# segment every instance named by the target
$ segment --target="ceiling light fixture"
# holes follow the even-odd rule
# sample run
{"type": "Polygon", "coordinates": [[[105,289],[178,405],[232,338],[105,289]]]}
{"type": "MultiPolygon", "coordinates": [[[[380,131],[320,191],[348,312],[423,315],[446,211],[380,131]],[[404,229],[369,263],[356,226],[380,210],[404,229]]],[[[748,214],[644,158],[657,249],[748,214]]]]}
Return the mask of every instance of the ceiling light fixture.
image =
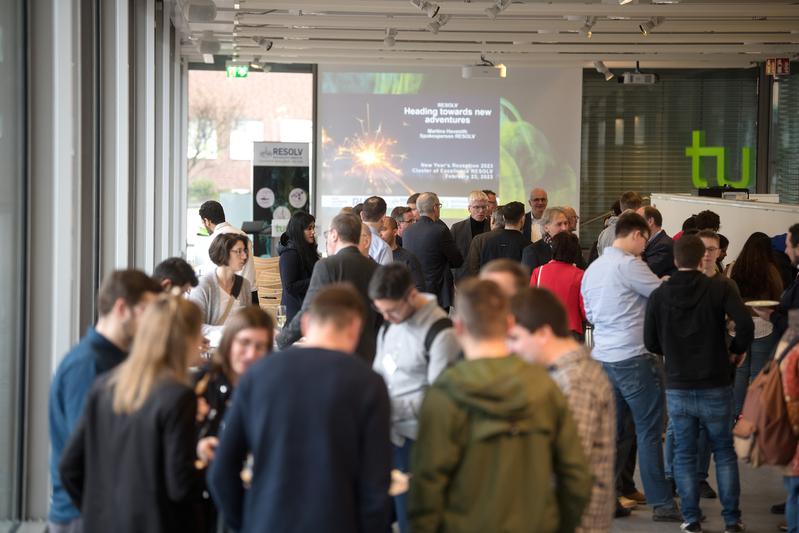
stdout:
{"type": "Polygon", "coordinates": [[[592,29],[596,23],[598,17],[591,16],[585,18],[585,21],[582,27],[580,28],[579,33],[589,39],[591,38],[593,34],[592,29]]]}
{"type": "Polygon", "coordinates": [[[513,0],[496,0],[495,4],[483,10],[490,19],[494,19],[503,11],[508,8],[512,1],[513,0]]]}
{"type": "Polygon", "coordinates": [[[387,28],[386,33],[384,38],[384,42],[385,46],[389,47],[393,47],[396,41],[395,41],[397,34],[397,30],[393,28],[387,28]]]}
{"type": "Polygon", "coordinates": [[[619,5],[625,5],[630,3],[634,1],[632,0],[619,0],[619,5]]]}
{"type": "Polygon", "coordinates": [[[264,47],[265,51],[270,51],[274,44],[274,42],[264,37],[253,37],[253,41],[260,46],[264,47]]]}
{"type": "Polygon", "coordinates": [[[665,21],[665,17],[651,17],[648,21],[643,23],[639,25],[639,30],[641,34],[645,36],[650,34],[654,28],[660,25],[665,21]]]}
{"type": "Polygon", "coordinates": [[[440,9],[439,5],[433,2],[426,0],[410,0],[410,3],[426,14],[430,18],[435,17],[438,13],[440,9]]]}
{"type": "Polygon", "coordinates": [[[438,15],[427,25],[427,29],[433,33],[433,34],[437,34],[439,32],[440,28],[444,26],[451,19],[450,15],[442,14],[444,15],[438,15]]]}
{"type": "Polygon", "coordinates": [[[595,68],[599,73],[603,74],[606,81],[609,81],[614,78],[614,75],[604,63],[603,61],[594,61],[593,64],[595,68]]]}

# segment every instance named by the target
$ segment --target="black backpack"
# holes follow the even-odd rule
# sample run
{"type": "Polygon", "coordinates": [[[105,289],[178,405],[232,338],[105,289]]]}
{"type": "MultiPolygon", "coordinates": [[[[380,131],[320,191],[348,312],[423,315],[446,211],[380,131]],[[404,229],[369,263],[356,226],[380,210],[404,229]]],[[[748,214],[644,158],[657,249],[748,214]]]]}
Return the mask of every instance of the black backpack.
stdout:
{"type": "MultiPolygon", "coordinates": [[[[429,328],[425,336],[424,343],[424,353],[425,359],[428,363],[430,359],[429,353],[432,345],[439,333],[446,329],[453,328],[453,323],[448,317],[442,317],[434,322],[429,328]]],[[[384,340],[388,329],[392,323],[386,321],[381,328],[381,338],[384,340]]],[[[460,354],[459,359],[462,359],[462,354],[460,354]]]]}

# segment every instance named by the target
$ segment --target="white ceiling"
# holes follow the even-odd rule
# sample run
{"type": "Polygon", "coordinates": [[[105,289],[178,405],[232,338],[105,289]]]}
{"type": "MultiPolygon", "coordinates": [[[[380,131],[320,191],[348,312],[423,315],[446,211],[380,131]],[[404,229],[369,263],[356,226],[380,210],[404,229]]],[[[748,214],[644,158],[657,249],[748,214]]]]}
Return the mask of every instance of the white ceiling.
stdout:
{"type": "MultiPolygon", "coordinates": [[[[492,0],[443,0],[436,2],[440,7],[440,13],[451,17],[436,35],[426,28],[431,20],[408,0],[352,0],[336,1],[308,0],[216,0],[217,16],[213,22],[182,21],[179,25],[185,32],[182,54],[191,61],[203,61],[198,46],[203,33],[209,31],[222,46],[219,54],[279,63],[339,63],[373,65],[459,65],[479,63],[481,54],[498,63],[514,66],[556,65],[589,65],[600,59],[611,67],[629,67],[638,59],[644,67],[745,67],[770,57],[799,58],[799,1],[757,1],[683,0],[663,5],[663,0],[640,0],[621,6],[617,0],[598,0],[587,2],[516,0],[493,21],[483,11],[496,3],[492,0]],[[653,17],[664,17],[664,21],[645,37],[637,27],[653,17]],[[587,17],[597,17],[591,38],[579,33],[587,17]],[[384,42],[387,28],[396,29],[395,46],[389,47],[384,42]],[[269,52],[255,40],[264,37],[274,44],[269,52]]],[[[188,3],[204,3],[210,0],[182,0],[183,14],[188,3]]]]}

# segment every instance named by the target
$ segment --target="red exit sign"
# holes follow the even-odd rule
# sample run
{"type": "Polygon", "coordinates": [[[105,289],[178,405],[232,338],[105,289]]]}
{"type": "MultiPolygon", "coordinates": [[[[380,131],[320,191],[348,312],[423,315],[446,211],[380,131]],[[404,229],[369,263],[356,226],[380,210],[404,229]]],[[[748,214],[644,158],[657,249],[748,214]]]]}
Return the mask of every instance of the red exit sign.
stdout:
{"type": "Polygon", "coordinates": [[[772,76],[784,76],[790,74],[790,58],[771,58],[766,60],[766,74],[772,76]]]}

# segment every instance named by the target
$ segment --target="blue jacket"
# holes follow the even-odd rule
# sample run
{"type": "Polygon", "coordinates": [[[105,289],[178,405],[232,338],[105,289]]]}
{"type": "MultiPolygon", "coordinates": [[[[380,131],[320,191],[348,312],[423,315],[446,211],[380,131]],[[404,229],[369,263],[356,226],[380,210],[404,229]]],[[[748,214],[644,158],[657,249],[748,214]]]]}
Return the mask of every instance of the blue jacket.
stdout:
{"type": "Polygon", "coordinates": [[[93,328],[89,328],[85,336],[64,358],[60,364],[51,385],[49,397],[49,427],[51,447],[50,466],[52,489],[49,516],[50,521],[59,524],[65,524],[80,516],[80,512],[74,505],[61,483],[58,467],[63,450],[83,411],[85,400],[97,376],[110,370],[123,361],[127,354],[101,335],[93,328]]]}
{"type": "Polygon", "coordinates": [[[388,494],[391,463],[389,398],[384,380],[355,356],[323,349],[294,347],[265,357],[250,368],[236,387],[232,404],[227,410],[220,442],[209,472],[210,491],[228,525],[241,533],[384,533],[389,530],[390,500],[388,494]],[[240,472],[249,452],[252,456],[252,481],[249,491],[243,489],[240,472]]]}

